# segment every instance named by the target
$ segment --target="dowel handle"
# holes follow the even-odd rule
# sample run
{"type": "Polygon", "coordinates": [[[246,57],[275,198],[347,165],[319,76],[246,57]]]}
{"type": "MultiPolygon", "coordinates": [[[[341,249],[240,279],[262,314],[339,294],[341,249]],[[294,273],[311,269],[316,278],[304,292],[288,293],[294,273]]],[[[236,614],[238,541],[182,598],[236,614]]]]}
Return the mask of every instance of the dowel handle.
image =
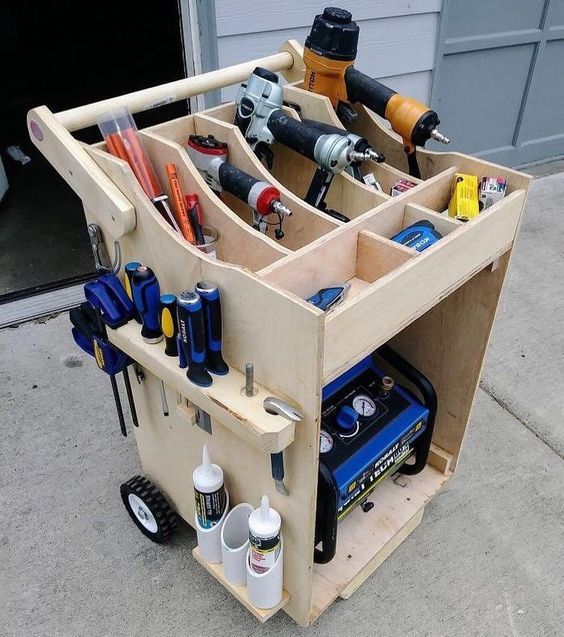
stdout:
{"type": "Polygon", "coordinates": [[[96,124],[99,116],[111,110],[121,107],[126,107],[133,113],[139,112],[229,86],[247,79],[255,67],[259,66],[274,71],[290,70],[294,64],[294,56],[288,50],[273,55],[176,81],[145,89],[56,113],[55,117],[62,124],[64,128],[71,132],[96,124]]]}

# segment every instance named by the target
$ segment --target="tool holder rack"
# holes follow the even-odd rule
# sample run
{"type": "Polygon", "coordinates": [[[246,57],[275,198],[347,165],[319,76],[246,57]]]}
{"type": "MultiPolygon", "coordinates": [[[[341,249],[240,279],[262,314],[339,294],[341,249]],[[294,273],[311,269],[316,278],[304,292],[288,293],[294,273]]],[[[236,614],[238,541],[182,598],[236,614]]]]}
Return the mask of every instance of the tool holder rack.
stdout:
{"type": "MultiPolygon", "coordinates": [[[[232,123],[232,103],[143,130],[142,138],[164,186],[166,162],[176,163],[184,191],[198,193],[206,222],[220,229],[217,261],[185,242],[158,214],[125,162],[107,153],[103,144],[91,146],[80,143],[69,133],[95,123],[97,115],[124,104],[134,112],[241,82],[259,65],[281,73],[288,82],[285,99],[300,104],[302,116],[340,125],[327,99],[298,89],[304,71],[300,44],[285,42],[280,53],[258,60],[55,114],[44,106],[31,110],[27,119],[32,140],[83,200],[87,221],[99,224],[108,245],[119,239],[124,261],[136,260],[154,268],[163,292],[177,293],[203,279],[216,282],[221,289],[224,321],[224,354],[231,371],[208,388],[197,388],[165,353],[163,344],[145,345],[135,322],[108,333],[111,341],[144,367],[146,379],[133,387],[140,427],[134,431],[144,473],[160,488],[179,515],[194,526],[194,504],[191,475],[206,443],[215,462],[223,467],[232,502],[258,503],[264,492],[282,516],[285,541],[284,598],[279,606],[268,611],[252,607],[243,588],[226,583],[221,565],[203,564],[196,547],[193,555],[240,601],[263,622],[281,607],[300,624],[309,625],[338,597],[347,598],[418,525],[426,505],[456,468],[500,294],[530,181],[527,175],[457,153],[417,152],[424,181],[394,200],[341,174],[330,188],[329,205],[353,218],[345,225],[304,203],[297,195],[303,195],[315,166],[297,154],[277,147],[272,175],[261,165],[232,123]],[[359,507],[339,524],[337,555],[326,565],[313,564],[321,388],[387,341],[432,381],[438,395],[439,406],[428,465],[420,475],[385,480],[373,494],[374,509],[365,515],[359,507]],[[253,175],[273,181],[294,214],[284,222],[285,238],[279,242],[250,228],[250,211],[226,195],[224,204],[209,189],[182,148],[191,133],[212,134],[229,144],[230,161],[253,175]],[[507,197],[464,225],[441,213],[447,208],[453,176],[456,171],[505,177],[508,181],[507,197]],[[430,219],[445,237],[421,254],[388,240],[398,231],[421,218],[430,219]],[[342,305],[326,314],[302,300],[320,288],[347,280],[352,286],[342,305]],[[300,405],[306,418],[296,425],[264,411],[262,401],[270,394],[300,405]],[[271,478],[269,453],[284,450],[289,497],[278,494],[271,478]],[[243,395],[245,363],[255,363],[256,396],[243,395]],[[196,426],[196,406],[211,414],[212,435],[196,426]],[[160,399],[160,378],[166,385],[171,414],[163,418],[160,399]]],[[[387,157],[387,164],[367,166],[388,190],[407,167],[401,141],[374,115],[360,106],[356,129],[387,157]]]]}

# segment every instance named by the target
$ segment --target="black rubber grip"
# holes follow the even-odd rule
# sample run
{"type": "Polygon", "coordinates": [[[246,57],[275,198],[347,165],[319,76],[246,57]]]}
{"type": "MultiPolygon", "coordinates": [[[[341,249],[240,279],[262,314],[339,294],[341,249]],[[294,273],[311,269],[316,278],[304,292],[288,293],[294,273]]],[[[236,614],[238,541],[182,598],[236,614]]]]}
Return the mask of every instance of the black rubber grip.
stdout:
{"type": "Polygon", "coordinates": [[[302,122],[307,125],[315,128],[325,134],[336,134],[347,135],[348,131],[342,128],[337,127],[327,123],[314,120],[307,119],[303,119],[302,122]]]}
{"type": "Polygon", "coordinates": [[[386,108],[390,98],[397,93],[383,84],[361,72],[356,69],[351,64],[345,72],[345,80],[348,98],[351,103],[359,102],[385,119],[386,108]]]}
{"type": "Polygon", "coordinates": [[[313,127],[303,123],[288,116],[281,110],[276,110],[270,116],[268,120],[268,127],[277,141],[312,160],[315,161],[315,155],[314,151],[317,142],[324,133],[313,127]]]}
{"type": "Polygon", "coordinates": [[[180,338],[185,356],[188,364],[187,376],[190,381],[199,386],[210,386],[212,383],[212,379],[206,368],[206,341],[204,316],[200,300],[197,304],[185,305],[180,297],[177,302],[177,315],[180,338]]]}
{"type": "Polygon", "coordinates": [[[219,183],[224,189],[246,203],[248,203],[249,193],[258,180],[226,161],[219,167],[219,183]]]}

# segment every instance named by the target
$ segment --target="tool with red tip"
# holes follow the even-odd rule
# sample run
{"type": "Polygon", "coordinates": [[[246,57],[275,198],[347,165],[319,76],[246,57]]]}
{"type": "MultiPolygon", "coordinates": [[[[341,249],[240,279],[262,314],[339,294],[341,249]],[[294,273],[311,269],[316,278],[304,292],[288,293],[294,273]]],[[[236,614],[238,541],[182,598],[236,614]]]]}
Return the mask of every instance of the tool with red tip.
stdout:
{"type": "Polygon", "coordinates": [[[212,136],[191,135],[187,145],[187,151],[190,158],[212,189],[217,192],[225,190],[240,199],[252,208],[253,214],[254,227],[262,232],[266,232],[268,223],[265,217],[271,214],[277,215],[279,220],[279,227],[275,234],[277,239],[283,238],[284,234],[281,229],[282,219],[293,214],[280,200],[280,193],[277,188],[266,182],[260,181],[236,167],[227,161],[228,147],[226,143],[219,141],[212,136]]]}

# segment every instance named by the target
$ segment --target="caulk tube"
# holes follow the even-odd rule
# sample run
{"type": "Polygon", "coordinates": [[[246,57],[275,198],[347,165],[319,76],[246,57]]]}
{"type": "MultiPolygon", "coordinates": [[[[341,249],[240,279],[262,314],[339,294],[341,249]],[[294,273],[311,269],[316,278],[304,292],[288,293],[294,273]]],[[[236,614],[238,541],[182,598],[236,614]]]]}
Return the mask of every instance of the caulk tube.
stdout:
{"type": "Polygon", "coordinates": [[[221,563],[222,559],[221,540],[221,530],[226,517],[229,503],[229,497],[224,485],[222,468],[212,463],[206,446],[203,446],[202,464],[196,467],[193,473],[193,478],[195,501],[195,522],[201,557],[206,561],[212,563],[221,563]]]}
{"type": "Polygon", "coordinates": [[[283,593],[283,540],[280,533],[281,520],[278,512],[269,506],[268,496],[264,495],[261,502],[261,507],[253,512],[249,518],[249,547],[247,563],[247,579],[248,597],[252,604],[259,608],[272,608],[281,602],[283,593]]]}

